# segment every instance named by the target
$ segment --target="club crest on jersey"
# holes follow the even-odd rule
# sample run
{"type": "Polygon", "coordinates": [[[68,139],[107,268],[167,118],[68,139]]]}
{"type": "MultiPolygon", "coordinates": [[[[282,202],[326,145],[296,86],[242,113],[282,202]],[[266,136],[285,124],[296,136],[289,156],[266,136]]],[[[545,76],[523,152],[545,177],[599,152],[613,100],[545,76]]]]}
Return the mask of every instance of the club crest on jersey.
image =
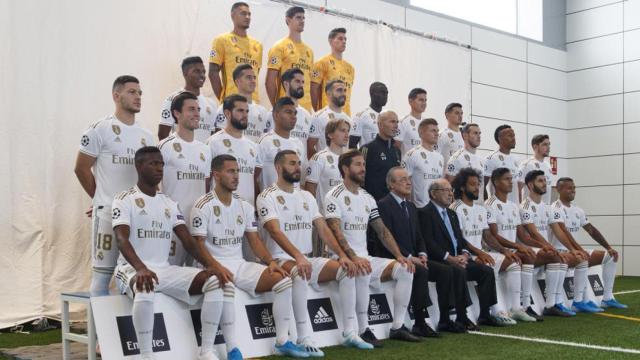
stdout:
{"type": "Polygon", "coordinates": [[[514,210],[512,213],[513,218],[514,217],[516,217],[516,213],[514,210]]]}
{"type": "Polygon", "coordinates": [[[242,225],[243,224],[243,220],[240,214],[237,218],[236,221],[238,225],[242,225]]]}
{"type": "Polygon", "coordinates": [[[249,149],[249,152],[252,157],[255,157],[255,153],[254,153],[253,149],[249,149]]]}
{"type": "Polygon", "coordinates": [[[282,205],[286,204],[285,203],[285,201],[284,197],[279,195],[278,197],[277,195],[277,201],[282,205]]]}
{"type": "Polygon", "coordinates": [[[289,50],[293,50],[293,46],[290,42],[288,45],[287,43],[287,47],[289,50]]]}
{"type": "Polygon", "coordinates": [[[237,39],[234,35],[232,38],[231,36],[231,40],[233,43],[237,43],[238,40],[237,39]]]}
{"type": "Polygon", "coordinates": [[[345,196],[344,199],[345,205],[350,206],[351,202],[349,197],[347,196],[345,196]]]}
{"type": "Polygon", "coordinates": [[[277,139],[273,139],[273,144],[274,146],[279,148],[280,146],[280,141],[277,139]]]}
{"type": "Polygon", "coordinates": [[[116,135],[120,135],[121,134],[121,130],[119,126],[114,124],[113,126],[112,124],[112,130],[116,135]]]}
{"type": "Polygon", "coordinates": [[[498,157],[500,161],[504,161],[504,156],[503,155],[499,155],[499,157],[498,157]]]}
{"type": "Polygon", "coordinates": [[[449,132],[448,134],[447,132],[448,137],[451,139],[453,139],[454,136],[453,133],[449,132]]]}
{"type": "Polygon", "coordinates": [[[220,207],[218,206],[214,206],[213,209],[214,215],[217,217],[219,217],[221,213],[220,207]]]}
{"type": "Polygon", "coordinates": [[[368,213],[370,212],[370,208],[366,205],[365,206],[365,212],[368,213]]]}
{"type": "Polygon", "coordinates": [[[181,145],[178,143],[173,143],[173,147],[176,152],[181,152],[182,148],[181,150],[181,145]]]}
{"type": "Polygon", "coordinates": [[[329,164],[333,164],[334,160],[332,156],[328,156],[327,159],[327,161],[329,164]]]}
{"type": "Polygon", "coordinates": [[[329,113],[328,116],[330,120],[334,120],[335,119],[335,115],[333,113],[329,113]]]}
{"type": "Polygon", "coordinates": [[[532,212],[536,212],[536,210],[535,206],[531,206],[532,212]]]}
{"type": "Polygon", "coordinates": [[[483,215],[479,214],[478,219],[481,223],[483,220],[482,216],[483,215]]]}
{"type": "Polygon", "coordinates": [[[171,215],[170,214],[170,210],[167,208],[166,207],[164,213],[166,218],[169,219],[170,219],[171,215]]]}
{"type": "Polygon", "coordinates": [[[439,165],[442,169],[443,164],[442,161],[439,161],[439,165]]]}
{"type": "Polygon", "coordinates": [[[502,205],[501,204],[497,204],[497,208],[500,210],[502,210],[502,205]]]}
{"type": "Polygon", "coordinates": [[[420,152],[421,157],[426,160],[427,156],[424,152],[420,152]]]}
{"type": "Polygon", "coordinates": [[[210,116],[211,112],[212,112],[210,107],[208,105],[206,108],[207,115],[208,113],[210,116]]]}
{"type": "Polygon", "coordinates": [[[141,138],[141,145],[143,146],[147,146],[146,140],[145,138],[141,138]]]}
{"type": "Polygon", "coordinates": [[[307,202],[305,202],[303,203],[303,207],[307,212],[309,209],[309,207],[307,202]]]}
{"type": "Polygon", "coordinates": [[[200,153],[200,158],[202,161],[206,161],[205,157],[203,153],[200,153]]]}
{"type": "Polygon", "coordinates": [[[141,208],[144,208],[145,204],[144,199],[140,198],[136,198],[135,201],[136,205],[141,208]]]}
{"type": "Polygon", "coordinates": [[[468,214],[468,213],[467,209],[463,209],[463,213],[466,217],[468,214]]]}
{"type": "Polygon", "coordinates": [[[231,147],[231,143],[229,139],[223,139],[223,143],[225,147],[229,148],[231,147]]]}
{"type": "Polygon", "coordinates": [[[415,122],[412,118],[410,121],[411,126],[414,127],[415,127],[415,122]]]}
{"type": "Polygon", "coordinates": [[[374,113],[370,113],[370,116],[372,120],[376,120],[376,115],[374,113]]]}
{"type": "Polygon", "coordinates": [[[540,169],[540,167],[539,163],[535,163],[536,168],[539,169],[540,169]]]}
{"type": "Polygon", "coordinates": [[[467,154],[465,154],[464,157],[466,161],[470,161],[470,156],[467,154]]]}

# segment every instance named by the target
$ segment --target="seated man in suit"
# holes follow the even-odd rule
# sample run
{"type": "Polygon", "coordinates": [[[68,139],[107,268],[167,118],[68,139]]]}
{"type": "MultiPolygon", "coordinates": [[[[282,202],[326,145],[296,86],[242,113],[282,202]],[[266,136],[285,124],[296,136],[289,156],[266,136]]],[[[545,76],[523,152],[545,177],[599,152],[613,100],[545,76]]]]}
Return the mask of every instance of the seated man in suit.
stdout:
{"type": "MultiPolygon", "coordinates": [[[[411,196],[412,190],[411,177],[404,168],[398,166],[390,169],[386,177],[386,182],[390,192],[378,202],[378,211],[385,224],[396,240],[403,255],[408,257],[415,263],[415,268],[411,298],[415,321],[412,331],[415,335],[426,337],[435,337],[439,335],[429,327],[425,321],[427,314],[426,309],[429,300],[428,281],[435,281],[438,295],[438,304],[440,313],[439,328],[448,329],[455,332],[464,332],[464,328],[450,321],[448,314],[449,306],[453,304],[453,295],[452,291],[453,271],[451,267],[437,262],[427,261],[426,247],[418,225],[418,211],[414,203],[408,200],[411,196]]],[[[380,243],[376,248],[376,256],[390,258],[394,258],[380,243]]]]}
{"type": "MultiPolygon", "coordinates": [[[[479,325],[498,326],[497,320],[490,314],[490,307],[497,303],[495,277],[492,268],[472,260],[468,245],[460,229],[460,223],[455,211],[448,209],[453,200],[452,187],[446,179],[437,179],[428,188],[430,200],[429,204],[419,210],[419,220],[428,255],[430,262],[437,262],[448,265],[453,269],[454,284],[460,284],[458,279],[462,278],[464,283],[468,281],[476,281],[478,285],[478,296],[480,303],[480,312],[478,320],[479,325]]],[[[466,296],[457,296],[455,305],[457,315],[456,322],[469,330],[479,330],[478,326],[469,319],[466,314],[466,307],[471,304],[468,294],[464,289],[455,289],[456,294],[467,294],[466,296]]]]}

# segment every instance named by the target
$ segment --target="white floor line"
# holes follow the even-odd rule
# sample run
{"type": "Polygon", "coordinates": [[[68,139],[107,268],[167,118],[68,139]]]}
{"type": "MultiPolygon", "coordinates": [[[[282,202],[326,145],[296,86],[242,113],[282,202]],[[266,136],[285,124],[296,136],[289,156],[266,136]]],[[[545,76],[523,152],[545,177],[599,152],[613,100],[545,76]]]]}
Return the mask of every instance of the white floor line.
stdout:
{"type": "Polygon", "coordinates": [[[547,339],[541,338],[533,338],[529,337],[500,334],[480,332],[470,331],[470,334],[485,336],[496,337],[518,340],[533,342],[568,346],[592,349],[597,350],[626,353],[636,354],[640,354],[640,350],[623,348],[617,347],[612,347],[588,344],[554,340],[547,339]]]}
{"type": "Polygon", "coordinates": [[[640,289],[636,290],[634,290],[622,291],[613,293],[613,295],[627,294],[630,293],[636,293],[640,292],[640,289]]]}

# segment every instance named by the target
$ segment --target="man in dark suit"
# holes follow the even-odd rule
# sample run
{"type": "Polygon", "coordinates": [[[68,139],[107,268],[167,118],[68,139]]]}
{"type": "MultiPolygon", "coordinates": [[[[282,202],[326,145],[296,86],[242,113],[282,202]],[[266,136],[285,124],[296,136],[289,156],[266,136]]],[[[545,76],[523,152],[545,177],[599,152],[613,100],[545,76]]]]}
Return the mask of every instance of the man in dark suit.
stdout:
{"type": "MultiPolygon", "coordinates": [[[[405,169],[401,167],[392,167],[385,178],[390,193],[378,201],[378,212],[395,239],[403,255],[409,258],[414,262],[415,266],[411,298],[415,321],[412,331],[415,335],[426,337],[435,337],[439,335],[429,327],[425,321],[427,314],[426,308],[429,300],[428,281],[435,281],[438,295],[438,304],[440,313],[439,328],[449,329],[458,332],[464,332],[463,328],[452,323],[449,319],[449,306],[453,304],[452,291],[453,271],[451,267],[437,262],[428,261],[425,244],[418,225],[418,212],[416,206],[408,200],[411,195],[412,187],[411,178],[405,169]]],[[[390,258],[395,258],[380,244],[376,248],[376,256],[390,258]]]]}
{"type": "Polygon", "coordinates": [[[466,309],[471,303],[466,286],[466,281],[476,281],[478,285],[478,296],[480,304],[479,325],[498,326],[498,322],[490,313],[490,307],[497,303],[495,275],[492,268],[473,260],[465,239],[462,234],[459,221],[456,213],[447,207],[453,202],[452,186],[444,179],[438,179],[431,184],[428,190],[430,199],[429,204],[419,210],[419,221],[430,262],[437,262],[450,266],[453,270],[456,301],[455,305],[457,314],[456,323],[463,326],[468,330],[479,330],[478,326],[469,319],[466,314],[466,309]],[[459,279],[463,279],[462,286],[459,279]]]}

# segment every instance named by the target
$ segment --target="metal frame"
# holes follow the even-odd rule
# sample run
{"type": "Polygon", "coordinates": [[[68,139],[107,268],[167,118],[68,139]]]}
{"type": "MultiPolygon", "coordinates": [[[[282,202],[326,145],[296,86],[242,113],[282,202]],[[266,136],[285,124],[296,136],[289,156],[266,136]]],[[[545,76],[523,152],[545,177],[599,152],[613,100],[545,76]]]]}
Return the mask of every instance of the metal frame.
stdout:
{"type": "Polygon", "coordinates": [[[61,293],[62,311],[61,313],[63,360],[71,360],[70,347],[72,341],[87,344],[88,360],[96,360],[96,347],[97,339],[91,303],[91,298],[89,294],[90,293],[82,292],[77,293],[61,293]],[[69,305],[71,303],[77,303],[86,305],[87,311],[87,334],[80,334],[72,333],[70,330],[69,305]]]}

